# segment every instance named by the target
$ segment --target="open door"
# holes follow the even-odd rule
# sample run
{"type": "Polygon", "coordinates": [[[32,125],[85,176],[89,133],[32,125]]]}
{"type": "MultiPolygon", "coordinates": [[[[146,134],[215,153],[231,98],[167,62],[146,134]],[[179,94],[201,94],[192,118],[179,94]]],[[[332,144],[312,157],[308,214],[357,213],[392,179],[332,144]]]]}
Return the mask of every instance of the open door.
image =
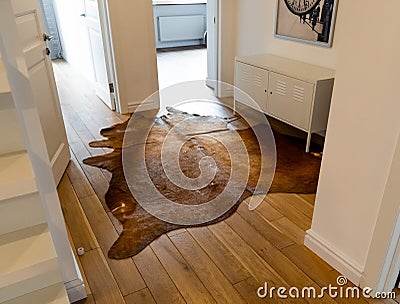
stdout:
{"type": "Polygon", "coordinates": [[[107,32],[108,28],[106,25],[102,25],[102,20],[107,20],[107,19],[104,13],[104,9],[97,0],[84,0],[85,4],[85,12],[80,16],[85,17],[86,25],[88,30],[92,56],[95,78],[96,95],[112,110],[116,109],[115,99],[114,84],[112,77],[110,60],[111,56],[107,41],[108,37],[107,32]]]}
{"type": "Polygon", "coordinates": [[[216,90],[217,68],[217,48],[218,34],[217,27],[218,5],[218,0],[208,0],[207,3],[207,85],[215,90],[216,90]]]}
{"type": "Polygon", "coordinates": [[[10,3],[12,3],[20,41],[27,66],[33,92],[38,110],[53,173],[56,184],[58,184],[65,171],[70,159],[69,147],[56,86],[51,61],[49,57],[50,52],[46,45],[46,41],[52,38],[43,33],[42,18],[39,5],[37,0],[15,0],[10,3]]]}

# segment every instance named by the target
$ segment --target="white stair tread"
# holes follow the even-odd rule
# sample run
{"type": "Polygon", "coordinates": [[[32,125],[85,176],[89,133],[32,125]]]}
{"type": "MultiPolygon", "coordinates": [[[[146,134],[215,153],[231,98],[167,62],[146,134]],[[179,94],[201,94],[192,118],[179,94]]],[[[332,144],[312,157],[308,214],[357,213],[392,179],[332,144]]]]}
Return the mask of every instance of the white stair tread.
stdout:
{"type": "Polygon", "coordinates": [[[38,303],[43,304],[69,304],[69,300],[63,283],[59,283],[37,291],[24,295],[15,299],[10,300],[3,303],[4,304],[23,304],[30,303],[34,304],[38,303]]]}
{"type": "Polygon", "coordinates": [[[0,57],[0,94],[5,93],[9,93],[11,92],[8,81],[5,69],[2,61],[0,57]]]}
{"type": "Polygon", "coordinates": [[[34,175],[28,154],[24,152],[14,154],[0,155],[0,201],[11,198],[28,194],[37,192],[37,188],[34,175]]]}
{"type": "Polygon", "coordinates": [[[57,258],[51,236],[46,224],[39,225],[7,234],[0,237],[0,290],[7,287],[32,278],[38,278],[48,273],[52,273],[58,269],[58,265],[57,258]]]}

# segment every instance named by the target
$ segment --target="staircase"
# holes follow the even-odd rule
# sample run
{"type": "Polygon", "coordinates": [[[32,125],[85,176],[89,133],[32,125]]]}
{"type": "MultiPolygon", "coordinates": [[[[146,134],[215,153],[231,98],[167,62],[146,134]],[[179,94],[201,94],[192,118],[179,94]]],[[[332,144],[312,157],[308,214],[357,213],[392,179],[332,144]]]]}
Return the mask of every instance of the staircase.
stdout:
{"type": "Polygon", "coordinates": [[[38,303],[43,304],[50,303],[59,304],[69,303],[63,282],[61,277],[58,259],[45,217],[29,156],[25,147],[10,90],[2,63],[0,58],[0,127],[1,131],[0,136],[0,303],[9,304],[38,303]]]}

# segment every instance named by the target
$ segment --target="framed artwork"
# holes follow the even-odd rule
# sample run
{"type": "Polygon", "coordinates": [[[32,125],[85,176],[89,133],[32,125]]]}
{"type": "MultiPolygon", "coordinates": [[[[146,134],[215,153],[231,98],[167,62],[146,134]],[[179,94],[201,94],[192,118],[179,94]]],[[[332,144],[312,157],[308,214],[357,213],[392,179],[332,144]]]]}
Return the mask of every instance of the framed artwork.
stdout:
{"type": "Polygon", "coordinates": [[[332,43],[338,0],[277,0],[275,27],[275,36],[281,38],[328,47],[331,47],[332,43]]]}

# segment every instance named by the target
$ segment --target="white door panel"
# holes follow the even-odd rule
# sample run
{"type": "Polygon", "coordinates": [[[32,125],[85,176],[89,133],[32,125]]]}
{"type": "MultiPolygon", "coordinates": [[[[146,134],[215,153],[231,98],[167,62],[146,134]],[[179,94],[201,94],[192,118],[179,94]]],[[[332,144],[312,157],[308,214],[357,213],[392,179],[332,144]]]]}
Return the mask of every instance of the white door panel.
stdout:
{"type": "Polygon", "coordinates": [[[35,98],[44,135],[46,139],[54,139],[52,140],[46,140],[46,144],[50,157],[50,161],[52,161],[51,156],[54,156],[59,148],[60,143],[57,139],[64,126],[60,122],[58,111],[53,102],[52,104],[47,101],[55,99],[52,93],[52,89],[49,82],[44,81],[42,80],[48,78],[46,63],[41,62],[40,63],[31,68],[29,74],[31,79],[31,83],[34,88],[34,92],[35,98]]]}
{"type": "Polygon", "coordinates": [[[46,45],[43,39],[43,32],[41,24],[41,17],[39,7],[37,0],[11,0],[13,8],[20,41],[22,46],[35,99],[39,114],[40,119],[53,172],[56,183],[59,182],[68,164],[70,157],[68,144],[57,91],[54,78],[51,62],[46,53],[46,45]]]}
{"type": "Polygon", "coordinates": [[[115,103],[113,95],[110,92],[109,83],[111,83],[109,69],[107,63],[105,51],[105,46],[103,38],[102,29],[99,14],[99,9],[97,0],[85,0],[86,19],[86,23],[89,35],[93,64],[95,75],[96,94],[110,109],[115,110],[115,103]]]}

